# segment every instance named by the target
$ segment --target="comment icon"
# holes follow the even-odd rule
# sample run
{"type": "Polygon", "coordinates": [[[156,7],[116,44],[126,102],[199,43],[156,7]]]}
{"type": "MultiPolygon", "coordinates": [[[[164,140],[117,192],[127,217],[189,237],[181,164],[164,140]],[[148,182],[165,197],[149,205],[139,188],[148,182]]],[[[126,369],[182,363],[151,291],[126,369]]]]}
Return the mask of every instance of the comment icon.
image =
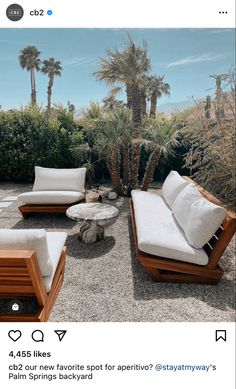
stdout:
{"type": "Polygon", "coordinates": [[[40,330],[36,330],[32,332],[31,336],[33,340],[33,341],[38,342],[44,342],[44,333],[40,330]]]}

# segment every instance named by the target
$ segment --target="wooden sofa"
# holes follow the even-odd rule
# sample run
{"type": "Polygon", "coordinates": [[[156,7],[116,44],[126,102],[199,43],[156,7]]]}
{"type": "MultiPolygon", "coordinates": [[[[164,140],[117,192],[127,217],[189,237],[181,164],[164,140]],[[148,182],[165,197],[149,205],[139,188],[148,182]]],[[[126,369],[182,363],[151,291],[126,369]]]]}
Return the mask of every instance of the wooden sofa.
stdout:
{"type": "Polygon", "coordinates": [[[23,193],[18,196],[19,201],[24,202],[18,208],[23,218],[26,219],[30,214],[37,213],[65,213],[68,208],[73,205],[86,202],[85,192],[86,190],[86,168],[68,169],[55,169],[36,166],[35,169],[35,180],[32,192],[23,193]]]}
{"type": "Polygon", "coordinates": [[[0,309],[0,322],[46,322],[48,319],[63,282],[64,278],[65,263],[66,257],[66,247],[64,246],[61,251],[55,264],[55,268],[52,274],[52,278],[49,285],[45,280],[49,277],[43,277],[36,251],[31,249],[0,249],[0,302],[6,304],[8,309],[0,309]],[[15,302],[23,306],[18,312],[11,309],[11,305],[15,302]],[[32,304],[34,309],[29,309],[32,304]]]}
{"type": "MultiPolygon", "coordinates": [[[[150,277],[153,281],[162,282],[192,283],[205,284],[217,284],[223,274],[223,270],[219,264],[219,261],[227,246],[231,240],[236,230],[236,214],[228,209],[226,216],[221,225],[209,241],[203,248],[209,259],[208,263],[204,266],[187,262],[148,254],[140,250],[138,242],[136,221],[134,208],[132,198],[130,204],[131,217],[133,228],[135,247],[137,256],[141,264],[150,277]]],[[[225,207],[225,205],[199,185],[196,186],[199,192],[208,200],[213,203],[222,207],[225,207]]],[[[195,183],[188,177],[183,178],[191,183],[195,183]]]]}

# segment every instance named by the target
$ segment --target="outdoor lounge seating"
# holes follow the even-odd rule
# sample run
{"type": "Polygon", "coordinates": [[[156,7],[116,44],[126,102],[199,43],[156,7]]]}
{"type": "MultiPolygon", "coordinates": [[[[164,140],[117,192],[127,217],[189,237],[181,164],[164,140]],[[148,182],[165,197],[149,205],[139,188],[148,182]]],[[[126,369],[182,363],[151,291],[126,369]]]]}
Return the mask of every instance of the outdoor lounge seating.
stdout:
{"type": "Polygon", "coordinates": [[[0,321],[47,321],[57,296],[63,283],[66,254],[66,250],[65,243],[67,234],[63,232],[47,232],[43,229],[27,230],[7,230],[0,230],[0,300],[1,306],[0,321]]]}
{"type": "Polygon", "coordinates": [[[221,202],[187,177],[182,177],[172,171],[163,184],[162,190],[146,192],[134,190],[130,204],[136,250],[139,260],[153,281],[216,284],[223,274],[223,270],[218,263],[222,255],[235,232],[236,226],[236,216],[233,212],[226,210],[221,202]]]}
{"type": "Polygon", "coordinates": [[[46,168],[35,166],[35,180],[32,192],[21,193],[18,197],[19,201],[23,202],[24,204],[18,207],[24,219],[31,213],[65,213],[69,206],[83,202],[85,202],[85,190],[86,168],[67,169],[58,169],[46,168]]]}

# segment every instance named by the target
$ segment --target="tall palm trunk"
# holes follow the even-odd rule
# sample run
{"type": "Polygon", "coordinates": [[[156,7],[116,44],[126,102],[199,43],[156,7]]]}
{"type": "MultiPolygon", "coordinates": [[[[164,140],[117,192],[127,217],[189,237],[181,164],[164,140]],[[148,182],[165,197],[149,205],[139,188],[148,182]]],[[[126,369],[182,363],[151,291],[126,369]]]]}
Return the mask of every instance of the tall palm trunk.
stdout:
{"type": "MultiPolygon", "coordinates": [[[[140,132],[141,118],[141,94],[139,86],[136,84],[132,84],[132,106],[131,104],[132,111],[132,115],[134,126],[133,139],[136,140],[140,138],[141,136],[140,132]]],[[[138,184],[139,172],[139,166],[140,158],[141,144],[136,142],[132,142],[132,148],[130,166],[129,176],[130,190],[137,188],[138,184]]]]}
{"type": "Polygon", "coordinates": [[[132,91],[131,86],[130,84],[126,84],[126,89],[127,103],[127,107],[130,108],[131,108],[132,100],[132,91]]]}
{"type": "Polygon", "coordinates": [[[154,117],[156,116],[157,106],[157,96],[158,95],[154,94],[151,97],[151,104],[150,113],[150,117],[154,117]]]}
{"type": "Polygon", "coordinates": [[[125,139],[122,147],[123,161],[123,189],[124,195],[126,195],[128,194],[129,178],[129,140],[127,139],[125,139]]]}
{"type": "Polygon", "coordinates": [[[141,122],[141,94],[140,87],[136,84],[135,83],[131,85],[132,100],[131,104],[132,114],[133,121],[136,127],[139,127],[141,122]]]}
{"type": "Polygon", "coordinates": [[[141,109],[142,115],[146,115],[147,113],[147,109],[146,96],[144,88],[142,88],[141,91],[141,109]]]}
{"type": "Polygon", "coordinates": [[[35,73],[33,70],[33,104],[36,104],[37,100],[36,102],[36,84],[35,77],[35,73]]]}
{"type": "Polygon", "coordinates": [[[32,68],[30,69],[31,83],[31,104],[34,105],[36,104],[36,87],[35,78],[34,69],[32,68]]]}
{"type": "Polygon", "coordinates": [[[112,181],[114,188],[118,195],[122,195],[122,186],[120,176],[119,165],[118,161],[119,155],[119,150],[118,146],[114,144],[113,146],[112,144],[111,154],[109,158],[108,156],[108,164],[112,181]]]}
{"type": "Polygon", "coordinates": [[[31,104],[33,104],[33,69],[30,70],[30,74],[31,88],[31,104]]]}
{"type": "Polygon", "coordinates": [[[154,149],[150,156],[147,164],[145,173],[142,184],[141,189],[143,191],[147,191],[152,181],[155,170],[161,155],[161,152],[160,147],[158,147],[154,149]]]}
{"type": "Polygon", "coordinates": [[[50,113],[51,109],[51,102],[52,90],[54,78],[53,74],[52,76],[51,74],[49,78],[48,89],[48,93],[47,91],[48,97],[48,104],[47,109],[50,113]]]}

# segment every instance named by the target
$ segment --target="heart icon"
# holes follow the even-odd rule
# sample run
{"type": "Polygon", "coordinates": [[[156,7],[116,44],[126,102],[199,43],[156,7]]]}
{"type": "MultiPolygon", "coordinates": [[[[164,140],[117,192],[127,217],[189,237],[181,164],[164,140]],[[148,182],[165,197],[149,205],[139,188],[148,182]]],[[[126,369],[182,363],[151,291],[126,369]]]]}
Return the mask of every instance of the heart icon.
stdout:
{"type": "Polygon", "coordinates": [[[19,339],[20,339],[20,338],[22,335],[21,331],[17,330],[12,330],[8,332],[8,334],[9,338],[15,342],[19,339]]]}

